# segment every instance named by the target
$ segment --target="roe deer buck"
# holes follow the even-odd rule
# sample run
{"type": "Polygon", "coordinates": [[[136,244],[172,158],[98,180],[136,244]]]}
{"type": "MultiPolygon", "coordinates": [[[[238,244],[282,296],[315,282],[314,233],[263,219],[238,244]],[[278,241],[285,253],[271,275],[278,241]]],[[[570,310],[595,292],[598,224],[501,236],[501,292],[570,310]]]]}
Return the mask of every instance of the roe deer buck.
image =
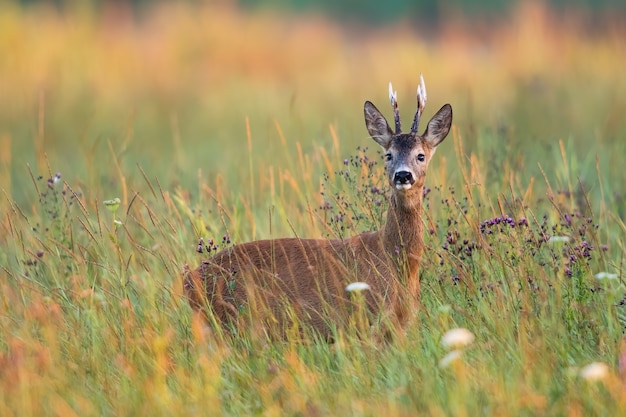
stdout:
{"type": "Polygon", "coordinates": [[[423,136],[417,130],[426,100],[425,82],[421,76],[417,93],[417,110],[409,133],[402,133],[396,95],[389,84],[391,103],[394,111],[395,133],[377,108],[367,100],[364,106],[365,123],[370,135],[385,151],[385,165],[391,192],[386,220],[381,230],[363,233],[347,239],[311,239],[289,238],[254,241],[227,248],[201,264],[197,269],[186,272],[184,286],[192,307],[201,310],[207,307],[218,325],[239,327],[246,323],[274,334],[273,329],[283,336],[294,326],[301,331],[306,325],[324,338],[333,339],[333,329],[346,324],[346,313],[353,307],[346,285],[359,280],[369,285],[370,290],[364,293],[370,323],[387,325],[383,332],[403,328],[419,300],[420,290],[418,271],[424,246],[422,212],[423,191],[427,167],[438,145],[448,134],[452,120],[452,110],[449,104],[444,105],[429,122],[423,136]]]}

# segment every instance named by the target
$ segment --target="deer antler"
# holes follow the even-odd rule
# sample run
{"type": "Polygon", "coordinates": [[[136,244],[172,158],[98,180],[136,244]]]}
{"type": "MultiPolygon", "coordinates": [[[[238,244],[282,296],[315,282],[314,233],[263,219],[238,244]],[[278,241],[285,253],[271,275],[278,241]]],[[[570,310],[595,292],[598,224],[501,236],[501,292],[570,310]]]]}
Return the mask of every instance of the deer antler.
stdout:
{"type": "Polygon", "coordinates": [[[393,108],[396,134],[400,134],[401,132],[401,124],[398,106],[397,97],[397,92],[394,92],[392,87],[392,83],[390,81],[389,86],[389,96],[392,107],[393,108]]]}
{"type": "Polygon", "coordinates": [[[415,115],[411,129],[412,134],[417,132],[422,113],[426,103],[427,99],[426,87],[424,81],[423,76],[420,72],[420,84],[417,88],[417,110],[415,115]]]}

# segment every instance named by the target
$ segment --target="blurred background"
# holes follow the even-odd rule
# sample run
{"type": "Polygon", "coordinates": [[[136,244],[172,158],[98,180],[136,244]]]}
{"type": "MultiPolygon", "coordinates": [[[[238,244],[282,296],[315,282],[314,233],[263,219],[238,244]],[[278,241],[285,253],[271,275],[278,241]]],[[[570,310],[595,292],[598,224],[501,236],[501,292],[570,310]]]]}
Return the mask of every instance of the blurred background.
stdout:
{"type": "MultiPolygon", "coordinates": [[[[358,1],[348,0],[340,2],[328,0],[221,0],[220,4],[228,4],[250,10],[269,9],[300,13],[319,13],[334,19],[368,23],[383,24],[403,19],[420,20],[424,23],[429,22],[436,26],[440,20],[445,20],[448,13],[461,13],[465,15],[500,17],[510,12],[520,1],[508,0],[503,1],[487,0],[468,1],[464,0],[414,1],[406,0],[391,0],[384,2],[369,0],[358,1]]],[[[580,12],[600,16],[604,14],[623,13],[626,7],[620,0],[547,0],[542,2],[553,10],[561,12],[576,9],[580,12]]],[[[135,15],[144,13],[156,5],[172,3],[164,0],[88,0],[81,2],[74,0],[57,0],[48,2],[59,8],[72,7],[79,3],[86,3],[96,8],[117,7],[131,9],[135,15]]],[[[47,2],[40,0],[22,0],[18,3],[25,5],[39,4],[47,2]]],[[[189,0],[185,2],[195,6],[204,1],[189,0]]]]}
{"type": "MultiPolygon", "coordinates": [[[[296,185],[302,202],[318,192],[320,175],[334,169],[357,145],[371,146],[362,118],[362,102],[370,99],[388,114],[387,84],[393,81],[405,120],[412,117],[419,74],[424,73],[429,95],[426,118],[448,101],[454,106],[455,136],[463,149],[455,151],[451,140],[442,147],[440,169],[454,180],[459,161],[475,159],[475,182],[500,192],[514,182],[523,190],[544,169],[551,180],[566,182],[574,178],[598,184],[598,171],[606,178],[621,178],[626,132],[626,84],[624,77],[626,57],[626,2],[614,0],[581,1],[351,1],[263,0],[219,1],[2,1],[0,30],[0,187],[19,202],[33,201],[24,184],[28,166],[41,175],[58,172],[99,201],[128,189],[146,189],[140,166],[149,178],[158,178],[165,189],[197,189],[200,177],[213,187],[218,181],[246,192],[250,202],[270,204],[296,185]]],[[[611,193],[621,202],[625,193],[607,181],[611,193]]]]}

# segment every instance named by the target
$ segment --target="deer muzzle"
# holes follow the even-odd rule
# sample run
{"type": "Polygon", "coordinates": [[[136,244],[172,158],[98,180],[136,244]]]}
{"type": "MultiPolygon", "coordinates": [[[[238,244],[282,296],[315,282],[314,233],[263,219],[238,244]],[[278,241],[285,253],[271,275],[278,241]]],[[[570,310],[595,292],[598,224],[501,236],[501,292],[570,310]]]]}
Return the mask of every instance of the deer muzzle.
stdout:
{"type": "Polygon", "coordinates": [[[403,170],[401,171],[397,171],[394,175],[393,181],[396,188],[400,190],[402,189],[406,190],[410,189],[415,182],[415,179],[413,175],[410,171],[403,170]]]}

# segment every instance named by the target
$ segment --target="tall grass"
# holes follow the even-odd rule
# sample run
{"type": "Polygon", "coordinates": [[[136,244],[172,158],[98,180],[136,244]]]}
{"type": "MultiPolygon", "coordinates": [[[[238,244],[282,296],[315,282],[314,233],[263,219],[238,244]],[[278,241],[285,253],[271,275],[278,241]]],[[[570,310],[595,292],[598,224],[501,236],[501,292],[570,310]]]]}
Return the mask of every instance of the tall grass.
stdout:
{"type": "Polygon", "coordinates": [[[430,33],[405,22],[389,28],[341,28],[318,17],[289,17],[260,13],[249,15],[224,6],[163,6],[134,21],[115,8],[99,14],[79,6],[62,14],[44,7],[23,9],[8,3],[0,16],[0,190],[0,415],[300,415],[619,415],[625,407],[622,329],[625,324],[623,270],[626,199],[623,160],[626,133],[623,30],[609,25],[589,35],[579,20],[555,16],[528,2],[500,24],[478,28],[458,19],[430,33]],[[200,236],[222,246],[258,238],[345,236],[379,226],[385,206],[380,159],[362,124],[362,105],[365,98],[384,106],[387,81],[394,80],[404,117],[413,111],[413,93],[420,70],[428,82],[430,113],[449,101],[455,109],[455,127],[430,164],[425,212],[427,249],[422,270],[422,306],[406,335],[383,347],[346,333],[334,345],[275,342],[246,338],[224,341],[190,310],[182,294],[181,271],[201,261],[195,249],[200,236]],[[476,341],[453,355],[439,342],[448,329],[469,328],[476,341]],[[591,381],[584,367],[591,362],[606,363],[608,372],[591,381]]]}

